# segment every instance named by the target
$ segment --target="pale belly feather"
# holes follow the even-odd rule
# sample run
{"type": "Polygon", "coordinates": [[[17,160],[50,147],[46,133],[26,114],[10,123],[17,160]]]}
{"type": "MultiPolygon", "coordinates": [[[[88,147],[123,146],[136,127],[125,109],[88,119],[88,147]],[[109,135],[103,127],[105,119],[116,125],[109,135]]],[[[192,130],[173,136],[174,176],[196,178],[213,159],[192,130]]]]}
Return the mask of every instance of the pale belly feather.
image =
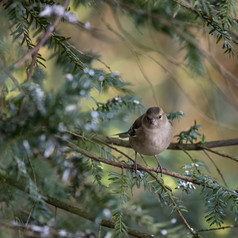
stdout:
{"type": "Polygon", "coordinates": [[[169,145],[173,136],[173,133],[169,130],[158,129],[156,130],[147,130],[145,133],[143,129],[139,134],[139,137],[138,135],[129,138],[129,141],[133,149],[137,152],[144,155],[154,155],[158,154],[167,148],[169,145]]]}

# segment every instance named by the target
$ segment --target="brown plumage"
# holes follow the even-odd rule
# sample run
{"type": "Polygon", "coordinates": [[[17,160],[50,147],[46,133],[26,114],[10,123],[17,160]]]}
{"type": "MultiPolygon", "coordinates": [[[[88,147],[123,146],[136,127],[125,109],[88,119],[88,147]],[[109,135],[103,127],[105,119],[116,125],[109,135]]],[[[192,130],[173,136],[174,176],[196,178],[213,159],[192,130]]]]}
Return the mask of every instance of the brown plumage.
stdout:
{"type": "Polygon", "coordinates": [[[123,133],[117,134],[122,138],[129,137],[129,142],[131,146],[135,151],[135,171],[137,168],[137,153],[144,155],[148,155],[153,156],[157,159],[158,165],[158,169],[159,167],[162,175],[162,168],[160,164],[156,155],[165,150],[170,144],[173,137],[173,128],[171,123],[168,119],[166,115],[160,107],[151,107],[141,116],[135,120],[135,121],[128,131],[123,133]]]}

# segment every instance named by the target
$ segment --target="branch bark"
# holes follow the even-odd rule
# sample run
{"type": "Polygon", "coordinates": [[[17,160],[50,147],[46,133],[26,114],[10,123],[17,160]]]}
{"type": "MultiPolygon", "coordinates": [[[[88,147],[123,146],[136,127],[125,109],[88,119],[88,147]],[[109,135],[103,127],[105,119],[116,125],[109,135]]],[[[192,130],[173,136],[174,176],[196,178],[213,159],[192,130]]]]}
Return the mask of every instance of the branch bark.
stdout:
{"type": "MultiPolygon", "coordinates": [[[[194,144],[171,143],[168,149],[173,150],[182,150],[186,151],[193,150],[206,150],[212,153],[219,155],[219,156],[228,158],[236,162],[238,162],[238,158],[232,156],[224,153],[221,153],[211,149],[212,148],[214,148],[232,146],[238,145],[238,138],[232,138],[234,139],[219,140],[202,143],[199,142],[194,144]]],[[[131,147],[128,140],[122,140],[118,138],[108,137],[104,138],[100,138],[102,139],[94,138],[94,140],[99,142],[102,141],[105,143],[124,147],[128,148],[132,148],[131,147]]]]}
{"type": "MultiPolygon", "coordinates": [[[[171,143],[168,149],[175,150],[203,150],[207,148],[213,148],[222,147],[233,146],[238,145],[238,138],[234,138],[232,139],[219,140],[204,142],[206,143],[200,143],[200,142],[193,144],[185,144],[175,143],[171,143]]],[[[122,140],[118,138],[111,137],[107,137],[101,140],[109,144],[113,144],[119,146],[130,148],[132,148],[131,147],[128,140],[122,140]]]]}
{"type": "Polygon", "coordinates": [[[227,225],[229,226],[225,226],[214,228],[202,229],[197,231],[197,232],[201,232],[214,231],[223,229],[234,228],[238,228],[238,225],[227,225]]]}
{"type": "MultiPolygon", "coordinates": [[[[66,141],[69,147],[82,154],[90,158],[99,162],[103,163],[116,167],[121,168],[134,169],[134,165],[132,164],[127,164],[123,162],[119,162],[106,159],[91,153],[79,147],[73,143],[69,141],[66,141]]],[[[164,175],[165,174],[182,180],[183,180],[194,183],[195,184],[200,185],[201,183],[200,181],[196,181],[196,180],[190,177],[171,171],[168,170],[164,168],[162,170],[164,175]]],[[[157,172],[161,173],[160,168],[156,168],[149,166],[143,166],[139,164],[137,164],[137,169],[140,170],[144,171],[157,172]]]]}

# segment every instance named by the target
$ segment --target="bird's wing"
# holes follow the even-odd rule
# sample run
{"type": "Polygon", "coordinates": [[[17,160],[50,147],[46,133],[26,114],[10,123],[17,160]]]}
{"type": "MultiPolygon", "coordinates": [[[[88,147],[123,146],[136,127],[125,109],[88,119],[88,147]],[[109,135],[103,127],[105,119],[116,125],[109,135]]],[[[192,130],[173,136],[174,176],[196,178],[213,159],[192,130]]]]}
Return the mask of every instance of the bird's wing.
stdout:
{"type": "Polygon", "coordinates": [[[126,138],[131,136],[132,137],[136,135],[136,130],[140,128],[142,124],[142,119],[144,115],[141,116],[135,120],[135,121],[127,132],[125,132],[117,134],[120,138],[126,138]]]}

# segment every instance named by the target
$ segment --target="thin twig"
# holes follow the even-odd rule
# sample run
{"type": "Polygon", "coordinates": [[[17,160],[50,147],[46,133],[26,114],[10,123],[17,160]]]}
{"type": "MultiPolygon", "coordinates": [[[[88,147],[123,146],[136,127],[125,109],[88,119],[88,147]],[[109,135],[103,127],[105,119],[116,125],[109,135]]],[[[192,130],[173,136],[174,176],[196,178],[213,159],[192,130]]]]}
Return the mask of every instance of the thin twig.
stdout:
{"type": "Polygon", "coordinates": [[[114,17],[114,19],[118,27],[122,33],[123,35],[120,34],[110,27],[110,30],[126,43],[128,46],[128,47],[135,56],[138,66],[144,78],[147,82],[151,89],[155,103],[158,105],[159,105],[158,102],[156,95],[155,89],[154,86],[146,74],[143,66],[140,60],[139,55],[137,51],[134,47],[135,44],[134,43],[135,41],[130,42],[132,38],[124,29],[121,24],[117,16],[114,12],[111,5],[111,10],[114,17]],[[127,37],[124,37],[125,36],[127,37]]]}
{"type": "Polygon", "coordinates": [[[32,212],[35,206],[35,203],[34,203],[27,218],[27,220],[25,224],[23,225],[27,226],[29,222],[32,215],[32,212]]]}
{"type": "MultiPolygon", "coordinates": [[[[157,48],[156,49],[151,47],[151,46],[143,44],[132,36],[130,33],[125,30],[121,24],[117,15],[113,11],[113,15],[115,19],[115,21],[118,27],[123,34],[124,35],[127,37],[125,38],[129,40],[132,42],[133,46],[137,46],[139,49],[143,49],[147,51],[151,51],[155,52],[160,55],[164,57],[170,63],[174,64],[174,65],[179,67],[183,69],[187,74],[188,72],[186,68],[183,63],[178,62],[176,59],[171,56],[167,54],[162,52],[162,51],[157,48]]],[[[166,73],[168,70],[162,65],[161,64],[163,71],[164,69],[166,73]]],[[[144,55],[151,58],[151,59],[155,59],[149,55],[144,55]]],[[[153,39],[155,38],[150,37],[153,39]]]]}
{"type": "MultiPolygon", "coordinates": [[[[182,148],[181,148],[185,154],[189,157],[192,162],[192,163],[196,164],[195,160],[193,158],[190,154],[189,152],[182,148]]],[[[198,174],[201,172],[199,170],[196,165],[195,168],[198,174]]]]}
{"type": "Polygon", "coordinates": [[[31,160],[29,156],[25,147],[24,145],[23,147],[25,151],[26,155],[26,156],[30,165],[32,172],[35,185],[37,186],[37,182],[36,177],[33,166],[31,162],[31,160]]]}
{"type": "MultiPolygon", "coordinates": [[[[148,58],[160,66],[165,72],[165,73],[169,74],[170,78],[182,92],[189,100],[190,103],[196,108],[197,108],[197,103],[184,89],[178,82],[177,79],[170,70],[153,57],[148,54],[142,52],[134,49],[134,46],[141,48],[146,50],[153,51],[165,57],[169,62],[174,64],[174,65],[178,66],[186,72],[189,76],[189,77],[193,77],[186,69],[182,64],[178,62],[174,59],[163,53],[157,49],[154,49],[148,46],[146,46],[137,41],[135,38],[124,29],[119,20],[116,13],[113,14],[115,21],[122,34],[126,36],[126,38],[122,36],[121,35],[121,39],[122,37],[124,42],[130,42],[130,49],[132,49],[138,63],[138,65],[144,77],[149,84],[151,88],[151,86],[153,86],[150,82],[150,81],[146,75],[140,62],[138,55],[140,55],[144,56],[148,58]]],[[[211,118],[209,117],[204,113],[200,111],[197,112],[202,115],[201,116],[207,120],[217,124],[217,122],[211,118]]],[[[226,125],[222,125],[225,127],[234,130],[234,128],[231,128],[226,125]]],[[[152,87],[152,90],[154,90],[154,87],[152,87]]],[[[203,96],[206,97],[205,93],[203,96]]],[[[119,33],[116,34],[119,35],[119,33]]],[[[221,123],[218,124],[221,125],[221,123]]]]}
{"type": "Polygon", "coordinates": [[[32,59],[31,63],[27,72],[27,80],[30,80],[33,74],[33,70],[37,59],[37,52],[32,55],[32,59]]]}
{"type": "Polygon", "coordinates": [[[188,229],[192,235],[196,235],[198,233],[194,231],[190,226],[180,210],[177,205],[172,196],[172,194],[164,185],[158,178],[158,177],[149,170],[146,169],[145,171],[149,174],[150,174],[150,176],[154,178],[157,182],[163,189],[168,195],[171,202],[175,208],[179,216],[182,220],[185,225],[188,229]]]}
{"type": "Polygon", "coordinates": [[[218,155],[222,157],[225,157],[237,162],[238,162],[238,158],[236,158],[227,154],[216,151],[209,148],[205,146],[203,146],[204,150],[206,150],[218,155]]]}
{"type": "Polygon", "coordinates": [[[234,107],[234,109],[238,110],[238,106],[235,101],[236,101],[235,96],[234,94],[233,96],[233,92],[234,88],[233,86],[231,89],[230,84],[226,83],[229,85],[227,87],[230,93],[224,92],[221,86],[217,84],[217,79],[213,80],[213,78],[210,73],[208,68],[210,68],[206,66],[205,69],[206,69],[206,73],[207,77],[213,88],[215,87],[216,91],[220,94],[221,94],[224,99],[232,106],[234,107]],[[230,97],[232,96],[233,98],[230,97]]]}
{"type": "Polygon", "coordinates": [[[63,132],[70,133],[68,134],[75,136],[73,137],[77,137],[87,140],[92,143],[95,143],[95,141],[108,147],[119,153],[129,159],[129,160],[134,162],[134,160],[125,153],[117,148],[114,147],[107,143],[101,139],[96,137],[94,139],[94,141],[93,141],[86,137],[77,133],[69,131],[68,132],[67,130],[63,132]]]}
{"type": "Polygon", "coordinates": [[[125,153],[117,148],[110,145],[104,142],[99,139],[98,140],[99,142],[103,144],[117,152],[129,159],[130,161],[134,162],[134,160],[129,156],[125,153]]]}
{"type": "Polygon", "coordinates": [[[3,61],[0,65],[3,69],[3,70],[6,74],[12,81],[14,84],[22,94],[26,96],[26,92],[22,89],[18,81],[12,74],[3,61]]]}
{"type": "MultiPolygon", "coordinates": [[[[32,57],[37,54],[41,47],[47,40],[53,32],[61,20],[63,16],[64,15],[57,15],[53,23],[48,27],[47,31],[40,36],[40,39],[36,46],[33,48],[26,54],[22,57],[15,63],[15,67],[17,67],[23,63],[28,59],[31,57],[32,57]]],[[[70,0],[65,0],[64,4],[63,5],[64,10],[68,7],[70,0]]]]}
{"type": "MultiPolygon", "coordinates": [[[[161,24],[162,24],[173,30],[175,33],[184,39],[200,51],[203,56],[208,59],[211,64],[215,68],[219,71],[221,75],[229,80],[236,85],[238,85],[238,79],[232,74],[224,68],[224,66],[219,63],[207,50],[203,49],[199,43],[192,37],[184,31],[178,27],[166,18],[163,17],[156,14],[150,13],[150,17],[154,20],[155,20],[161,24]]],[[[148,13],[147,12],[140,9],[137,9],[132,7],[126,3],[124,3],[112,0],[106,0],[106,1],[110,6],[116,4],[123,8],[125,8],[131,12],[135,13],[141,16],[147,17],[148,13]]],[[[186,5],[185,3],[184,6],[186,5]]]]}
{"type": "Polygon", "coordinates": [[[206,151],[205,149],[204,152],[206,156],[207,156],[212,163],[216,169],[222,180],[224,184],[228,187],[228,186],[225,180],[223,175],[218,167],[212,158],[206,151]]]}
{"type": "Polygon", "coordinates": [[[238,225],[227,225],[229,226],[225,226],[214,228],[203,229],[196,231],[199,232],[214,231],[223,229],[234,228],[238,228],[238,225]]]}
{"type": "Polygon", "coordinates": [[[131,52],[135,55],[138,66],[144,78],[147,82],[151,90],[155,103],[158,105],[158,101],[156,96],[156,92],[155,91],[154,86],[149,79],[144,71],[143,67],[141,63],[137,53],[133,46],[127,39],[117,32],[107,23],[105,23],[105,24],[109,30],[119,37],[122,41],[126,43],[131,52]]]}

